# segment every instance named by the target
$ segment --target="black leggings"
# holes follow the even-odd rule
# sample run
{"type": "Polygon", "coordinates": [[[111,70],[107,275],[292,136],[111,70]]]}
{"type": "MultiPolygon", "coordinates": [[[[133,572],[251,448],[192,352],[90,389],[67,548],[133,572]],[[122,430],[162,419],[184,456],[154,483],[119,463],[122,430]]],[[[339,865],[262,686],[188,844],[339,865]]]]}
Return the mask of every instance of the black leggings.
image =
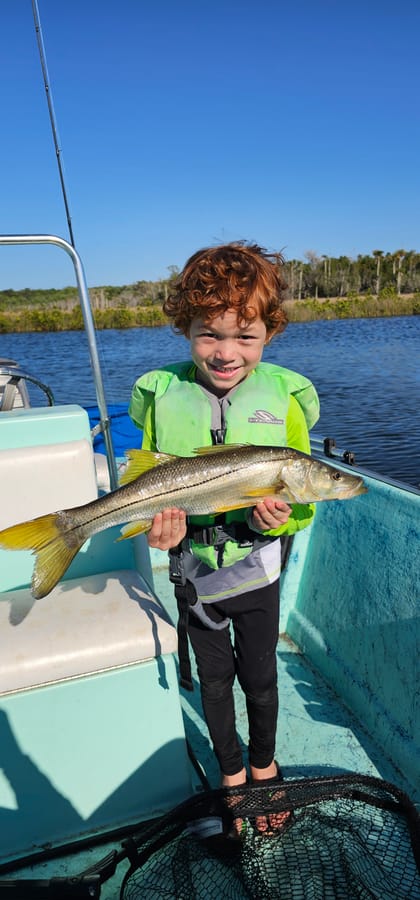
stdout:
{"type": "Polygon", "coordinates": [[[227,616],[231,619],[233,628],[233,644],[230,627],[217,631],[207,627],[190,611],[188,632],[197,663],[203,708],[216,756],[223,774],[234,775],[243,768],[243,760],[236,730],[233,691],[233,683],[236,675],[245,694],[249,728],[249,763],[258,768],[266,768],[274,759],[278,705],[276,649],[279,629],[279,581],[270,585],[215,604],[206,604],[205,609],[210,618],[217,621],[227,616]]]}

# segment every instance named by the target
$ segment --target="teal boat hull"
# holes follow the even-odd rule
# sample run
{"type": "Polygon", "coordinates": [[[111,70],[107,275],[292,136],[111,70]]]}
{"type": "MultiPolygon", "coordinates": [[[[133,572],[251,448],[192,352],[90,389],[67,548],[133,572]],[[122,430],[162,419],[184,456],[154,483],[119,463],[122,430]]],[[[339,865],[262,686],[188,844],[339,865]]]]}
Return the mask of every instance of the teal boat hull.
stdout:
{"type": "MultiPolygon", "coordinates": [[[[1,660],[0,719],[1,730],[0,823],[4,837],[0,850],[0,873],[36,873],[35,860],[42,860],[42,873],[61,871],[60,848],[78,850],[64,871],[77,872],[104,852],[104,842],[114,840],[134,824],[156,818],[204,788],[199,771],[211,787],[218,787],[219,775],[202,713],[197,675],[193,694],[178,688],[174,598],[168,578],[166,554],[149,550],[144,536],[116,543],[117,530],[109,529],[84,546],[51,596],[34,602],[29,589],[33,560],[30,554],[0,551],[0,629],[5,652],[1,660]]],[[[348,772],[378,776],[399,786],[420,806],[419,636],[417,554],[419,543],[420,493],[364,472],[368,494],[350,501],[319,504],[314,525],[295,537],[282,577],[278,659],[280,706],[276,754],[287,779],[348,772]]],[[[2,516],[13,514],[13,499],[22,483],[29,508],[35,494],[52,509],[77,502],[68,472],[67,453],[75,451],[74,472],[89,500],[97,490],[95,463],[87,412],[76,406],[4,412],[0,434],[0,469],[8,498],[2,516]]],[[[236,700],[238,731],[246,755],[247,721],[244,697],[238,689],[236,700]]],[[[114,897],[117,876],[102,888],[101,898],[114,897]]]]}

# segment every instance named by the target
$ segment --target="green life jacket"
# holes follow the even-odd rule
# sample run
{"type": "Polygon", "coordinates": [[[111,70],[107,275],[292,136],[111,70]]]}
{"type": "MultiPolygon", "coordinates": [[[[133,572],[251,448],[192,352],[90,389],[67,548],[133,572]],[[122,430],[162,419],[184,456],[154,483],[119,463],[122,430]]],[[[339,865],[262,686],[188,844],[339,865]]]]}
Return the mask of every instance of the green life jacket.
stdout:
{"type": "MultiPolygon", "coordinates": [[[[175,364],[149,372],[139,378],[134,387],[129,409],[130,416],[139,427],[143,426],[147,409],[154,406],[156,447],[159,451],[184,456],[192,456],[196,447],[210,446],[213,421],[212,404],[205,392],[195,380],[196,366],[190,362],[175,364]]],[[[303,412],[309,430],[319,417],[319,401],[315,388],[307,378],[283,367],[261,362],[235,390],[230,403],[226,405],[224,443],[250,443],[254,445],[272,445],[283,446],[287,445],[286,421],[291,395],[297,400],[303,412]]],[[[226,541],[223,552],[222,565],[229,566],[248,555],[252,548],[239,546],[235,540],[226,541]]],[[[192,553],[212,568],[220,567],[220,555],[211,547],[191,541],[192,553]]],[[[226,512],[226,523],[245,521],[246,509],[226,512]]],[[[198,516],[190,519],[191,523],[206,526],[214,523],[216,517],[198,516]]],[[[305,526],[311,518],[312,512],[309,519],[298,515],[295,530],[305,526]]]]}

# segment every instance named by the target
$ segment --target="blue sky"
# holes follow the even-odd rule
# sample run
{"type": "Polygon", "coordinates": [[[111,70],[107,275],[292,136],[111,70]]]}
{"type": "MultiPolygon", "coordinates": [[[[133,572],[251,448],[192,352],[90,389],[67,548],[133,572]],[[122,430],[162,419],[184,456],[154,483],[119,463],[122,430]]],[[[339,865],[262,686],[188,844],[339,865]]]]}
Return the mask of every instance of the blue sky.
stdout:
{"type": "MultiPolygon", "coordinates": [[[[417,0],[272,0],[155,0],[74,0],[70,2],[38,1],[76,244],[83,260],[89,285],[120,284],[167,277],[171,265],[182,266],[190,254],[202,246],[238,239],[252,239],[271,249],[283,249],[287,258],[304,258],[305,251],[354,257],[373,250],[420,249],[419,74],[420,5],[417,0]]],[[[0,143],[0,233],[26,232],[68,234],[37,47],[30,0],[2,0],[0,15],[2,137],[0,143]]],[[[1,249],[0,288],[58,287],[73,283],[71,264],[59,250],[1,249]]]]}

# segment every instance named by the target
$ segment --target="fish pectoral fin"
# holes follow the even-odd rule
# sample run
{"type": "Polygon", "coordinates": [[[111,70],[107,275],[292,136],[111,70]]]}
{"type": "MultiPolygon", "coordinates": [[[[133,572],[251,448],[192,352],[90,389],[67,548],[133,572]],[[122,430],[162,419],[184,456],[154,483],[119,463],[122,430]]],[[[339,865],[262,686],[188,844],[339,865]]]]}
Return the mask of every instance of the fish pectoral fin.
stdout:
{"type": "Polygon", "coordinates": [[[264,499],[262,498],[280,494],[282,490],[285,486],[282,482],[277,482],[273,485],[267,485],[263,488],[259,487],[249,489],[246,496],[250,499],[252,498],[257,499],[255,498],[264,499]]]}
{"type": "Polygon", "coordinates": [[[219,515],[227,512],[236,510],[238,509],[247,507],[250,504],[245,501],[242,503],[239,501],[233,505],[223,505],[214,510],[214,515],[219,515]]]}
{"type": "Polygon", "coordinates": [[[199,456],[201,455],[218,454],[222,454],[232,450],[239,449],[246,447],[251,445],[244,443],[232,443],[230,444],[220,444],[194,448],[194,454],[199,456]]]}
{"type": "Polygon", "coordinates": [[[130,483],[135,480],[141,475],[147,471],[165,463],[169,462],[177,458],[173,455],[141,449],[141,450],[132,449],[127,450],[125,454],[128,460],[127,466],[119,481],[120,486],[130,483]]]}
{"type": "Polygon", "coordinates": [[[248,500],[262,500],[267,497],[269,497],[289,503],[304,503],[308,502],[297,497],[283,481],[277,481],[274,485],[268,486],[263,490],[259,489],[251,489],[247,494],[248,500]]]}
{"type": "Polygon", "coordinates": [[[121,535],[115,540],[121,541],[134,536],[148,531],[151,527],[152,522],[149,518],[148,520],[141,520],[129,523],[124,526],[121,530],[121,535]]]}
{"type": "Polygon", "coordinates": [[[232,504],[224,504],[220,506],[215,510],[215,514],[219,514],[254,505],[256,501],[261,500],[269,496],[278,495],[282,485],[277,482],[276,486],[270,485],[262,487],[247,489],[246,494],[239,498],[232,504]]]}
{"type": "MultiPolygon", "coordinates": [[[[251,498],[247,495],[238,498],[235,502],[229,504],[223,504],[214,509],[213,514],[216,515],[240,509],[246,508],[253,505],[251,498]]],[[[265,492],[261,497],[268,496],[265,492]]]]}

